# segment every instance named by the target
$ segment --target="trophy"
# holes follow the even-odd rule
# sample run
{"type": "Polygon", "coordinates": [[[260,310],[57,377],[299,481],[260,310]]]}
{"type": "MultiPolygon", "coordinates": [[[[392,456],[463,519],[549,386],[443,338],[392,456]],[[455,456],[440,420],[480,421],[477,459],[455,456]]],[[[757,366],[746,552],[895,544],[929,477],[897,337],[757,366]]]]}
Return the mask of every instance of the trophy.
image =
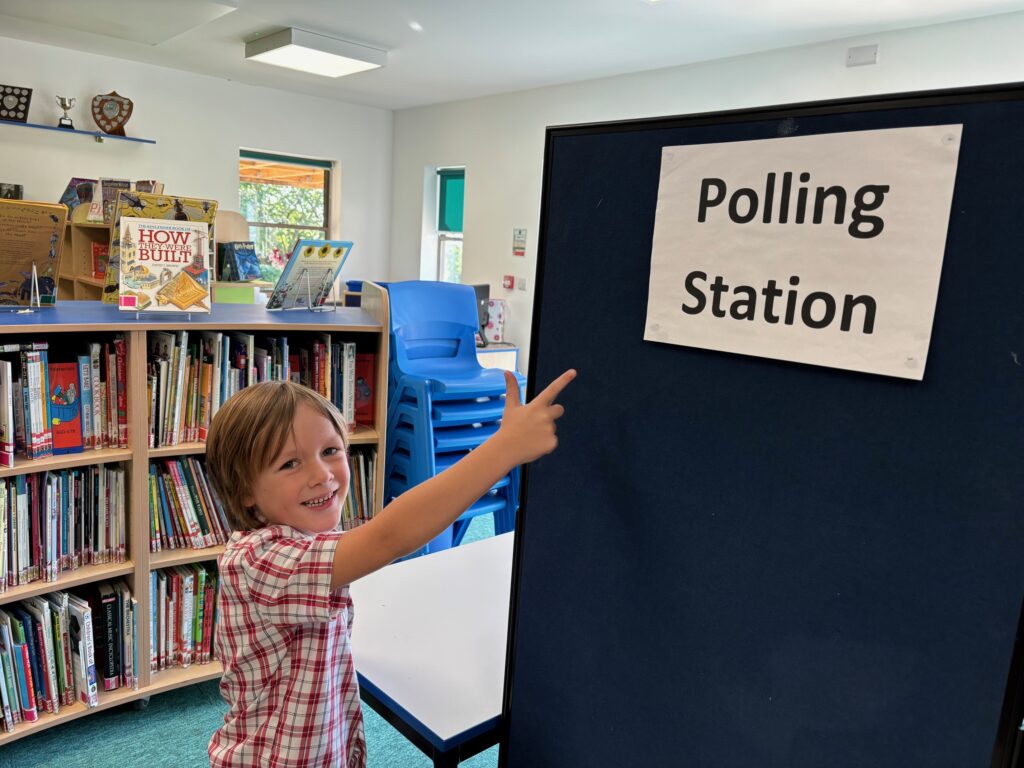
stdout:
{"type": "Polygon", "coordinates": [[[57,95],[56,98],[58,105],[62,108],[64,115],[59,119],[58,126],[60,128],[75,129],[71,119],[68,115],[68,111],[75,106],[77,100],[73,97],[69,98],[57,95]]]}

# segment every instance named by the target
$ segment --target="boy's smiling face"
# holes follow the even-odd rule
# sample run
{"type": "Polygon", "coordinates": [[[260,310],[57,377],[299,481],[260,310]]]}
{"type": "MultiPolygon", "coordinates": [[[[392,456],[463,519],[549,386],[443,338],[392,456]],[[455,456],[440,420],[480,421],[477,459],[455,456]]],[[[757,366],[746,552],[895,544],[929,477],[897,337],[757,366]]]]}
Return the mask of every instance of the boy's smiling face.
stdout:
{"type": "Polygon", "coordinates": [[[287,438],[281,451],[257,476],[250,493],[242,499],[245,506],[254,506],[260,516],[270,524],[282,524],[310,533],[326,532],[337,527],[349,484],[349,466],[342,439],[328,419],[308,404],[301,403],[297,406],[291,433],[287,438]]]}

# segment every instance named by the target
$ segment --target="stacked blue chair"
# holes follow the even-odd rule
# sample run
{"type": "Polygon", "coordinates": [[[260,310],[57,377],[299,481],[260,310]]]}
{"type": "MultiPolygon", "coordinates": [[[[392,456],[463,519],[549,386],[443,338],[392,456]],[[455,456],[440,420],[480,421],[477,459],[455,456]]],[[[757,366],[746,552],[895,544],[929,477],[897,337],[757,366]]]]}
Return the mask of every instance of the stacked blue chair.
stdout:
{"type": "MultiPolygon", "coordinates": [[[[390,307],[390,344],[387,434],[385,465],[385,502],[451,466],[497,431],[504,408],[506,387],[503,370],[481,368],[476,357],[475,337],[478,321],[475,293],[470,286],[428,281],[386,283],[390,307]]],[[[495,484],[450,527],[416,555],[458,546],[474,516],[493,514],[496,534],[513,530],[518,503],[519,471],[518,467],[495,484]]],[[[521,393],[525,386],[525,378],[516,373],[521,393]]]]}

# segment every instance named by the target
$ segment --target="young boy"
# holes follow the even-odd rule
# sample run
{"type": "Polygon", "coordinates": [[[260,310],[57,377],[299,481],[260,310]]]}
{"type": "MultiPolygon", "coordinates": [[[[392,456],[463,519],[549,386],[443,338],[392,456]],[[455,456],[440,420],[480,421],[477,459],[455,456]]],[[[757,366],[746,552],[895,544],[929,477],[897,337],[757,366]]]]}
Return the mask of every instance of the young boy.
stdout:
{"type": "Polygon", "coordinates": [[[354,610],[347,585],[429,542],[514,467],[550,452],[557,446],[555,422],[565,410],[553,400],[576,375],[571,369],[554,381],[529,404],[521,405],[516,378],[506,372],[506,401],[500,430],[450,469],[401,495],[365,525],[344,533],[337,529],[349,483],[346,433],[340,414],[330,402],[311,390],[289,382],[267,382],[244,389],[229,400],[214,417],[207,443],[207,468],[233,531],[221,560],[216,645],[225,670],[219,688],[231,708],[209,744],[210,766],[336,766],[365,767],[366,751],[357,682],[349,643],[354,610]]]}

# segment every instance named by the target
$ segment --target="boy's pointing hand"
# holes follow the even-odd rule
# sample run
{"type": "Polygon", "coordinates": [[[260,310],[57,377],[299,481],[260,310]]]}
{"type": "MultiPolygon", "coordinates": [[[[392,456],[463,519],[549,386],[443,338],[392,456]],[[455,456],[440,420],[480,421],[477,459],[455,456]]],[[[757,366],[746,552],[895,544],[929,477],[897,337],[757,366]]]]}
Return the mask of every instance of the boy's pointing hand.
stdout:
{"type": "Polygon", "coordinates": [[[511,372],[505,371],[506,389],[506,398],[502,423],[499,433],[505,438],[518,464],[525,463],[551,452],[557,447],[556,420],[564,414],[564,407],[554,401],[576,375],[576,370],[570,369],[553,381],[528,404],[521,404],[518,382],[511,372]]]}

